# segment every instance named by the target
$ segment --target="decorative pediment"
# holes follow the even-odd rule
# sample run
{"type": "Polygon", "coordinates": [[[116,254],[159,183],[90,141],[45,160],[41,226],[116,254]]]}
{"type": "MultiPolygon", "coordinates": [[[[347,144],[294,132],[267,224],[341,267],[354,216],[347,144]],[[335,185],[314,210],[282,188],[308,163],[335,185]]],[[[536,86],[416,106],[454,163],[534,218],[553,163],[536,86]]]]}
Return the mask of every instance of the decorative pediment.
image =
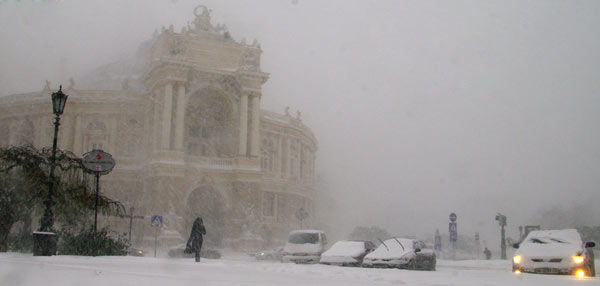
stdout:
{"type": "Polygon", "coordinates": [[[233,75],[226,75],[190,70],[188,73],[188,83],[191,90],[201,89],[202,88],[209,87],[215,89],[220,90],[227,94],[232,96],[237,97],[241,94],[242,88],[241,83],[237,77],[233,75]]]}

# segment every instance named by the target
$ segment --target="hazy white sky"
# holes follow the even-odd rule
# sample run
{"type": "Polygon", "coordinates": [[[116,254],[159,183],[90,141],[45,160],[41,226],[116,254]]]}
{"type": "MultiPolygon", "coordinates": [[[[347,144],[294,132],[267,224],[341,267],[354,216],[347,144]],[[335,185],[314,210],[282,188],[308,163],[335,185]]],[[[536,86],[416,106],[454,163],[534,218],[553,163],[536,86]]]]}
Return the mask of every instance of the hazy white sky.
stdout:
{"type": "Polygon", "coordinates": [[[193,18],[192,9],[200,3],[212,8],[213,23],[226,23],[235,40],[258,38],[263,50],[262,69],[271,75],[263,90],[263,108],[279,111],[289,105],[292,111],[300,110],[305,123],[313,129],[319,141],[318,168],[335,197],[344,197],[336,202],[339,220],[344,227],[378,224],[394,233],[422,235],[447,230],[448,214],[453,211],[459,215],[459,233],[469,235],[478,230],[484,240],[494,241],[498,228],[493,218],[498,211],[508,215],[509,233],[515,233],[519,224],[537,224],[536,213],[546,205],[568,208],[578,205],[591,206],[585,223],[599,225],[600,179],[600,68],[600,1],[310,1],[306,0],[238,1],[166,1],[65,1],[0,1],[0,94],[41,90],[47,78],[55,84],[69,76],[77,77],[100,65],[131,56],[140,43],[150,37],[154,29],[173,24],[177,31],[193,18]],[[61,58],[66,59],[66,68],[60,69],[61,58]]]}

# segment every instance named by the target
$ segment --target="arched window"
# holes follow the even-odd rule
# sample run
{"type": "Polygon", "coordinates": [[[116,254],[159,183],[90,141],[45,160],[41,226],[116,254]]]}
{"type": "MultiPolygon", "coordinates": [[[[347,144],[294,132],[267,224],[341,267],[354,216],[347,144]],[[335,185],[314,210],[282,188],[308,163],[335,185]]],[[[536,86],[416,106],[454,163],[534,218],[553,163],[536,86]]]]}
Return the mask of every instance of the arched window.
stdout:
{"type": "Polygon", "coordinates": [[[262,140],[261,151],[261,168],[263,171],[267,171],[271,173],[273,172],[274,168],[274,164],[275,150],[273,142],[274,141],[270,138],[266,138],[262,140]]]}
{"type": "Polygon", "coordinates": [[[97,118],[92,120],[87,126],[86,131],[86,138],[87,142],[88,150],[89,151],[97,149],[104,150],[108,147],[108,138],[107,129],[105,123],[101,120],[97,118]]]}
{"type": "Polygon", "coordinates": [[[263,197],[262,212],[263,216],[267,216],[270,217],[275,216],[275,201],[276,203],[275,194],[272,192],[265,192],[263,193],[263,197]]]}
{"type": "Polygon", "coordinates": [[[19,130],[17,134],[17,144],[20,145],[33,145],[34,139],[35,136],[33,123],[29,120],[27,119],[20,123],[20,125],[19,130]]]}
{"type": "Polygon", "coordinates": [[[184,140],[187,154],[216,157],[232,157],[236,155],[235,150],[236,142],[235,131],[237,130],[236,121],[233,117],[233,112],[231,104],[224,93],[214,89],[206,88],[192,95],[188,101],[185,116],[185,136],[184,140]]]}

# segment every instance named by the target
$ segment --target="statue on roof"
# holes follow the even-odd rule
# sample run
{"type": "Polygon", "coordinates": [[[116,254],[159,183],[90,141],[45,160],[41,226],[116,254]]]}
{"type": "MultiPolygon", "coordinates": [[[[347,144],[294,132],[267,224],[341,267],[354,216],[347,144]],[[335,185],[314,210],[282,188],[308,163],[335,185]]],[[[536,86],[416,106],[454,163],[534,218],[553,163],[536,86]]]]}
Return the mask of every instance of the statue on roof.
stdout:
{"type": "Polygon", "coordinates": [[[69,87],[68,85],[67,90],[71,90],[74,89],[75,85],[75,82],[73,78],[71,76],[69,79],[69,87]]]}
{"type": "Polygon", "coordinates": [[[200,31],[210,31],[214,28],[210,22],[210,14],[211,10],[209,10],[206,6],[202,5],[198,5],[194,10],[194,14],[196,17],[194,21],[195,29],[195,30],[200,31]],[[198,13],[198,9],[202,8],[202,13],[198,13]]]}

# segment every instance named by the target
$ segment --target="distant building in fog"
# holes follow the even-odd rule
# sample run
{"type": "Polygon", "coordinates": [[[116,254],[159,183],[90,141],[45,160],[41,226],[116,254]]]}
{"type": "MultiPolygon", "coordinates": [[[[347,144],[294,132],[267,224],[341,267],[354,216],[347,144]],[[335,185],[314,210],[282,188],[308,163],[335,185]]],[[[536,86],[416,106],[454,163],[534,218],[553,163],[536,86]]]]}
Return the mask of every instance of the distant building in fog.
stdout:
{"type": "MultiPolygon", "coordinates": [[[[206,243],[214,246],[261,247],[277,243],[289,230],[300,226],[294,214],[302,207],[310,213],[303,226],[311,225],[314,212],[316,140],[311,130],[302,123],[298,115],[280,114],[260,109],[262,86],[268,79],[268,74],[260,71],[261,46],[255,41],[250,44],[233,41],[224,26],[211,24],[209,10],[202,5],[194,10],[195,18],[192,26],[185,27],[178,33],[171,27],[163,30],[141,46],[135,59],[104,66],[78,82],[78,88],[73,80],[62,89],[69,97],[60,125],[59,147],[79,155],[95,149],[101,149],[112,154],[118,164],[111,174],[102,177],[102,191],[111,198],[121,201],[127,209],[134,206],[136,215],[144,215],[147,219],[134,221],[133,244],[153,243],[154,230],[149,225],[150,215],[164,215],[164,226],[158,237],[163,246],[178,244],[187,238],[193,219],[198,215],[203,217],[208,231],[206,243]]],[[[53,131],[50,95],[53,91],[47,83],[44,91],[0,97],[0,146],[32,144],[38,147],[51,146],[53,131]]],[[[106,216],[99,221],[122,233],[127,230],[128,220],[106,216]]]]}

